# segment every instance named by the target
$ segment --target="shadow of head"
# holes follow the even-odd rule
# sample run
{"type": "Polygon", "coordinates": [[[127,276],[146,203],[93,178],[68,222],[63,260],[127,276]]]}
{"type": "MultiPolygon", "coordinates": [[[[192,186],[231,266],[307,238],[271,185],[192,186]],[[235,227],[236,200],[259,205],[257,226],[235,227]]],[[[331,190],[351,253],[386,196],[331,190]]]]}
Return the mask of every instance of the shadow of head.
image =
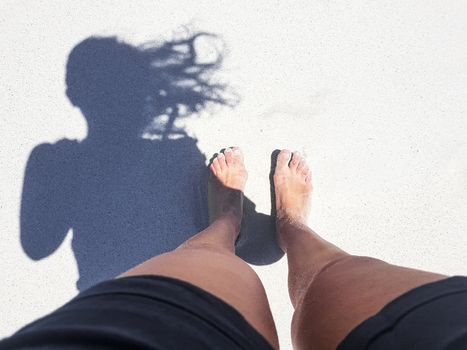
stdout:
{"type": "Polygon", "coordinates": [[[66,94],[73,105],[81,109],[87,121],[90,135],[97,131],[100,138],[108,136],[117,137],[135,137],[145,130],[166,137],[173,133],[181,132],[174,129],[175,118],[189,116],[215,104],[234,106],[237,96],[229,95],[225,84],[213,80],[213,73],[220,68],[223,58],[222,52],[219,48],[220,39],[216,35],[209,33],[198,33],[179,40],[167,41],[161,44],[150,42],[137,46],[130,45],[114,37],[90,37],[79,43],[72,51],[69,56],[66,69],[66,94]],[[196,46],[208,47],[209,54],[201,55],[196,46]]]}

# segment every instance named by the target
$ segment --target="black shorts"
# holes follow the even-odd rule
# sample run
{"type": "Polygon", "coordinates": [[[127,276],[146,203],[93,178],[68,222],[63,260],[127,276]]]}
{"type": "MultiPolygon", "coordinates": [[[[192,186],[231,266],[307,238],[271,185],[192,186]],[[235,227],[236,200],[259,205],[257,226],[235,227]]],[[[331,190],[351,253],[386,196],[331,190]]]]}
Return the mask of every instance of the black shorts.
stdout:
{"type": "Polygon", "coordinates": [[[193,285],[176,279],[159,276],[138,276],[112,280],[101,283],[85,291],[57,310],[25,327],[11,337],[0,342],[0,349],[155,349],[159,350],[174,349],[260,349],[271,350],[269,343],[233,308],[215,296],[193,285]]]}
{"type": "Polygon", "coordinates": [[[397,298],[388,304],[374,316],[364,321],[352,331],[348,335],[339,346],[337,350],[355,350],[359,349],[378,350],[436,350],[440,349],[459,350],[467,349],[467,277],[452,277],[443,280],[421,286],[410,291],[397,298]]]}
{"type": "MultiPolygon", "coordinates": [[[[11,337],[0,342],[0,349],[178,349],[272,349],[268,343],[235,309],[211,294],[188,283],[167,277],[141,276],[120,279],[104,282],[84,292],[51,314],[25,327],[11,337]]],[[[399,297],[387,305],[375,316],[365,321],[351,332],[339,346],[338,350],[361,349],[389,349],[393,350],[404,349],[467,349],[467,277],[454,277],[417,288],[399,297]]]]}

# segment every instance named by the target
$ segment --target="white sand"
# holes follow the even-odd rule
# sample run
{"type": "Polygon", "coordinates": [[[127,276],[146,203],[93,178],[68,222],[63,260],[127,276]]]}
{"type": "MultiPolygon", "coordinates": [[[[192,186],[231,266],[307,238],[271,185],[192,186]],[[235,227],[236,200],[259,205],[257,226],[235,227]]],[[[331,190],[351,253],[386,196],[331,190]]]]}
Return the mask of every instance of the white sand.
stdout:
{"type": "MultiPolygon", "coordinates": [[[[19,208],[24,170],[30,152],[35,145],[65,138],[84,138],[86,126],[79,110],[73,108],[64,94],[65,63],[70,50],[82,39],[95,34],[117,35],[135,43],[156,38],[170,37],[172,31],[187,23],[194,23],[195,27],[222,35],[229,49],[224,75],[241,96],[242,102],[236,109],[219,111],[218,115],[187,121],[187,129],[199,139],[199,146],[208,155],[225,145],[240,145],[244,150],[251,175],[246,194],[256,202],[258,211],[269,213],[268,165],[270,152],[275,148],[288,147],[306,153],[314,170],[315,196],[311,226],[324,237],[352,253],[377,257],[393,263],[449,274],[467,274],[467,69],[467,3],[459,1],[395,1],[391,2],[281,1],[22,1],[0,1],[1,58],[0,201],[1,242],[0,273],[0,336],[6,336],[28,322],[54,309],[74,295],[78,273],[70,246],[71,234],[53,255],[36,263],[24,254],[19,242],[19,208]]],[[[290,349],[289,325],[292,313],[286,286],[286,263],[283,259],[276,264],[256,268],[266,286],[283,349],[290,349]]]]}

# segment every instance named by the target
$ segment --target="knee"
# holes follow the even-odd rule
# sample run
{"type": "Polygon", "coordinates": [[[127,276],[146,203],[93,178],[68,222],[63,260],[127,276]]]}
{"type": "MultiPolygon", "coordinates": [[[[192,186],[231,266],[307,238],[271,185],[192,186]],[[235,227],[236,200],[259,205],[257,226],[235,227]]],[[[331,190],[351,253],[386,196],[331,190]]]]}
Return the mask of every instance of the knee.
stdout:
{"type": "Polygon", "coordinates": [[[329,296],[332,299],[342,295],[342,290],[348,290],[351,286],[359,285],[358,281],[368,278],[369,275],[379,275],[385,268],[388,264],[381,260],[365,256],[359,256],[347,255],[331,261],[320,269],[313,277],[304,295],[304,299],[313,296],[314,298],[319,297],[327,300],[329,296]]]}
{"type": "Polygon", "coordinates": [[[292,321],[292,338],[296,349],[307,349],[311,348],[322,349],[331,349],[337,346],[339,341],[349,330],[347,319],[351,316],[348,312],[350,307],[358,304],[361,290],[357,286],[363,274],[382,264],[387,264],[380,260],[368,257],[347,255],[337,258],[329,262],[316,273],[308,286],[295,310],[292,321]]]}
{"type": "Polygon", "coordinates": [[[319,282],[319,281],[331,278],[336,278],[336,274],[341,275],[346,274],[347,276],[351,272],[361,271],[366,270],[369,268],[373,269],[375,266],[386,265],[388,264],[383,261],[375,258],[365,256],[345,255],[346,256],[341,256],[331,261],[325,265],[316,273],[315,277],[312,282],[319,282]]]}
{"type": "Polygon", "coordinates": [[[201,240],[187,240],[175,249],[174,252],[198,251],[204,251],[210,253],[218,253],[230,255],[235,255],[234,248],[230,248],[229,246],[225,246],[217,243],[218,242],[212,242],[201,240]]]}

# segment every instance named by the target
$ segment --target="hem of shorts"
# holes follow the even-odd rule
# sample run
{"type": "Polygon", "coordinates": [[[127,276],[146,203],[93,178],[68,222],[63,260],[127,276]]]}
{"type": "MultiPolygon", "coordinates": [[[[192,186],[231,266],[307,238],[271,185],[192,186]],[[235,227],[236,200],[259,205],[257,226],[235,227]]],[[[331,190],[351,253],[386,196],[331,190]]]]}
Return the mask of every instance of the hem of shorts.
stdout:
{"type": "MultiPolygon", "coordinates": [[[[166,281],[202,295],[207,295],[217,303],[223,307],[230,315],[232,317],[242,324],[248,331],[249,335],[257,338],[259,342],[263,343],[267,347],[274,350],[274,348],[265,337],[250,324],[240,312],[231,305],[210,292],[187,281],[172,277],[160,275],[145,274],[143,275],[129,276],[119,277],[114,279],[101,282],[87,289],[74,298],[74,300],[78,300],[89,297],[107,294],[110,292],[104,290],[108,285],[116,284],[120,280],[135,280],[142,279],[151,280],[166,281]]],[[[149,292],[146,294],[142,294],[140,296],[152,298],[149,292]]]]}
{"type": "Polygon", "coordinates": [[[407,314],[433,300],[454,294],[467,292],[467,277],[461,276],[455,276],[428,283],[410,290],[391,301],[376,314],[362,322],[351,331],[338,346],[336,350],[349,350],[364,349],[380,335],[390,328],[407,314]]]}

